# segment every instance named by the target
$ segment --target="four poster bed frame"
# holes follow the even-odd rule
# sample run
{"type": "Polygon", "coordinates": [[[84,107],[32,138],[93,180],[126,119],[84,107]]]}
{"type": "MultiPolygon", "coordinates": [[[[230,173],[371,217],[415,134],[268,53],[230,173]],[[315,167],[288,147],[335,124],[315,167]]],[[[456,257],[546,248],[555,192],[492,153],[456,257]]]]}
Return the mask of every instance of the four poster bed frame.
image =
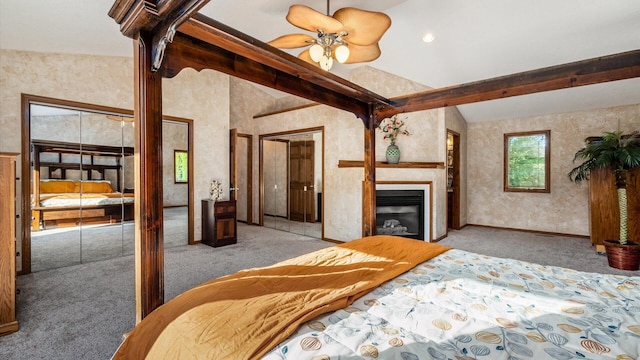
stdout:
{"type": "Polygon", "coordinates": [[[162,176],[161,147],[162,79],[174,77],[183,69],[189,67],[198,70],[211,69],[352,113],[363,121],[364,128],[364,171],[362,236],[375,235],[375,130],[381,120],[395,114],[451,106],[631,78],[640,77],[640,50],[611,55],[459,85],[391,98],[386,98],[321,69],[196,12],[210,0],[116,0],[108,14],[120,25],[121,32],[134,40],[135,94],[135,147],[139,154],[139,165],[135,173],[136,265],[136,317],[139,322],[162,304],[164,299],[163,279],[162,176]]]}

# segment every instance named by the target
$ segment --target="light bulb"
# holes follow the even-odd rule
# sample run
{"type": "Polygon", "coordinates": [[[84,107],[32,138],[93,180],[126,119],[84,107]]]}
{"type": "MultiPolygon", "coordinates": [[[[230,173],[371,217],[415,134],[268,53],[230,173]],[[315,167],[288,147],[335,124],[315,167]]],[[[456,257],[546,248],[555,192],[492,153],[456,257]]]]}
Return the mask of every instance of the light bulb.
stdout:
{"type": "Polygon", "coordinates": [[[435,39],[435,38],[434,34],[429,32],[430,33],[426,33],[423,37],[422,40],[427,43],[433,42],[435,39]]]}
{"type": "Polygon", "coordinates": [[[324,50],[319,44],[314,44],[316,45],[311,46],[309,50],[309,54],[311,58],[314,62],[318,62],[320,61],[322,56],[323,56],[324,50]]]}
{"type": "Polygon", "coordinates": [[[345,45],[339,45],[335,50],[335,57],[338,62],[343,63],[347,60],[350,54],[349,48],[345,45]]]}
{"type": "Polygon", "coordinates": [[[326,71],[330,70],[332,66],[333,62],[333,59],[330,57],[325,56],[327,55],[322,55],[322,57],[320,60],[319,64],[322,69],[326,71]]]}

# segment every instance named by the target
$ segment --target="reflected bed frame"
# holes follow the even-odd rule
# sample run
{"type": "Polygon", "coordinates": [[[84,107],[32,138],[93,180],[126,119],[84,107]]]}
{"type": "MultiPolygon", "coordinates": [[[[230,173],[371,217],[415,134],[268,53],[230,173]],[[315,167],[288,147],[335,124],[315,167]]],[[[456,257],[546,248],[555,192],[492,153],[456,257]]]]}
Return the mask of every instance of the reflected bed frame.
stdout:
{"type": "Polygon", "coordinates": [[[34,200],[31,209],[31,231],[38,231],[45,229],[48,225],[63,226],[77,226],[80,222],[93,224],[100,223],[113,223],[123,221],[134,220],[134,203],[91,205],[79,206],[75,205],[63,206],[41,206],[40,200],[41,196],[40,186],[42,177],[40,172],[47,171],[46,179],[58,179],[63,180],[67,179],[67,170],[78,170],[87,173],[87,180],[105,180],[105,170],[115,170],[117,174],[117,180],[113,190],[117,192],[123,192],[123,166],[121,162],[121,156],[133,156],[135,148],[61,142],[42,140],[32,140],[33,162],[32,189],[32,199],[38,199],[38,202],[34,200]],[[91,160],[89,164],[81,164],[77,162],[63,162],[63,154],[79,155],[81,152],[83,158],[88,155],[91,160]],[[93,159],[97,156],[102,157],[110,157],[116,160],[114,165],[95,164],[93,159]],[[58,161],[41,161],[41,154],[57,154],[58,161]],[[53,177],[53,173],[60,169],[60,177],[53,177]],[[94,179],[95,171],[101,175],[99,179],[94,179]]]}

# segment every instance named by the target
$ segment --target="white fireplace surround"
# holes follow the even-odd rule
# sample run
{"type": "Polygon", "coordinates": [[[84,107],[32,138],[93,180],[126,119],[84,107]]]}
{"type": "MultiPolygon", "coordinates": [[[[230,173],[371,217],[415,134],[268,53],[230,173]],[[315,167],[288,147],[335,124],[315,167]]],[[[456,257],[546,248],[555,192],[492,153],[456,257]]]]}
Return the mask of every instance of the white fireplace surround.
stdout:
{"type": "Polygon", "coordinates": [[[424,227],[425,241],[430,242],[432,241],[431,218],[432,195],[431,182],[417,183],[397,183],[376,183],[376,190],[422,190],[424,193],[424,227]]]}

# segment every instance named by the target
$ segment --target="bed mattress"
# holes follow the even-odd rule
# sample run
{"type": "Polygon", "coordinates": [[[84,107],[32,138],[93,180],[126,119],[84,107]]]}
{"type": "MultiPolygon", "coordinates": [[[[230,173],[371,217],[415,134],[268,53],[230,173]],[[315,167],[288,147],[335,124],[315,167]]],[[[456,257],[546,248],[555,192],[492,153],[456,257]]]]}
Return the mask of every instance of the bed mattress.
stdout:
{"type": "Polygon", "coordinates": [[[300,327],[297,332],[266,355],[263,359],[355,359],[370,358],[411,360],[420,359],[556,359],[607,359],[628,360],[640,358],[640,278],[579,272],[559,267],[544,266],[515,260],[489,257],[455,249],[442,254],[383,284],[348,307],[316,318],[300,327]]]}

